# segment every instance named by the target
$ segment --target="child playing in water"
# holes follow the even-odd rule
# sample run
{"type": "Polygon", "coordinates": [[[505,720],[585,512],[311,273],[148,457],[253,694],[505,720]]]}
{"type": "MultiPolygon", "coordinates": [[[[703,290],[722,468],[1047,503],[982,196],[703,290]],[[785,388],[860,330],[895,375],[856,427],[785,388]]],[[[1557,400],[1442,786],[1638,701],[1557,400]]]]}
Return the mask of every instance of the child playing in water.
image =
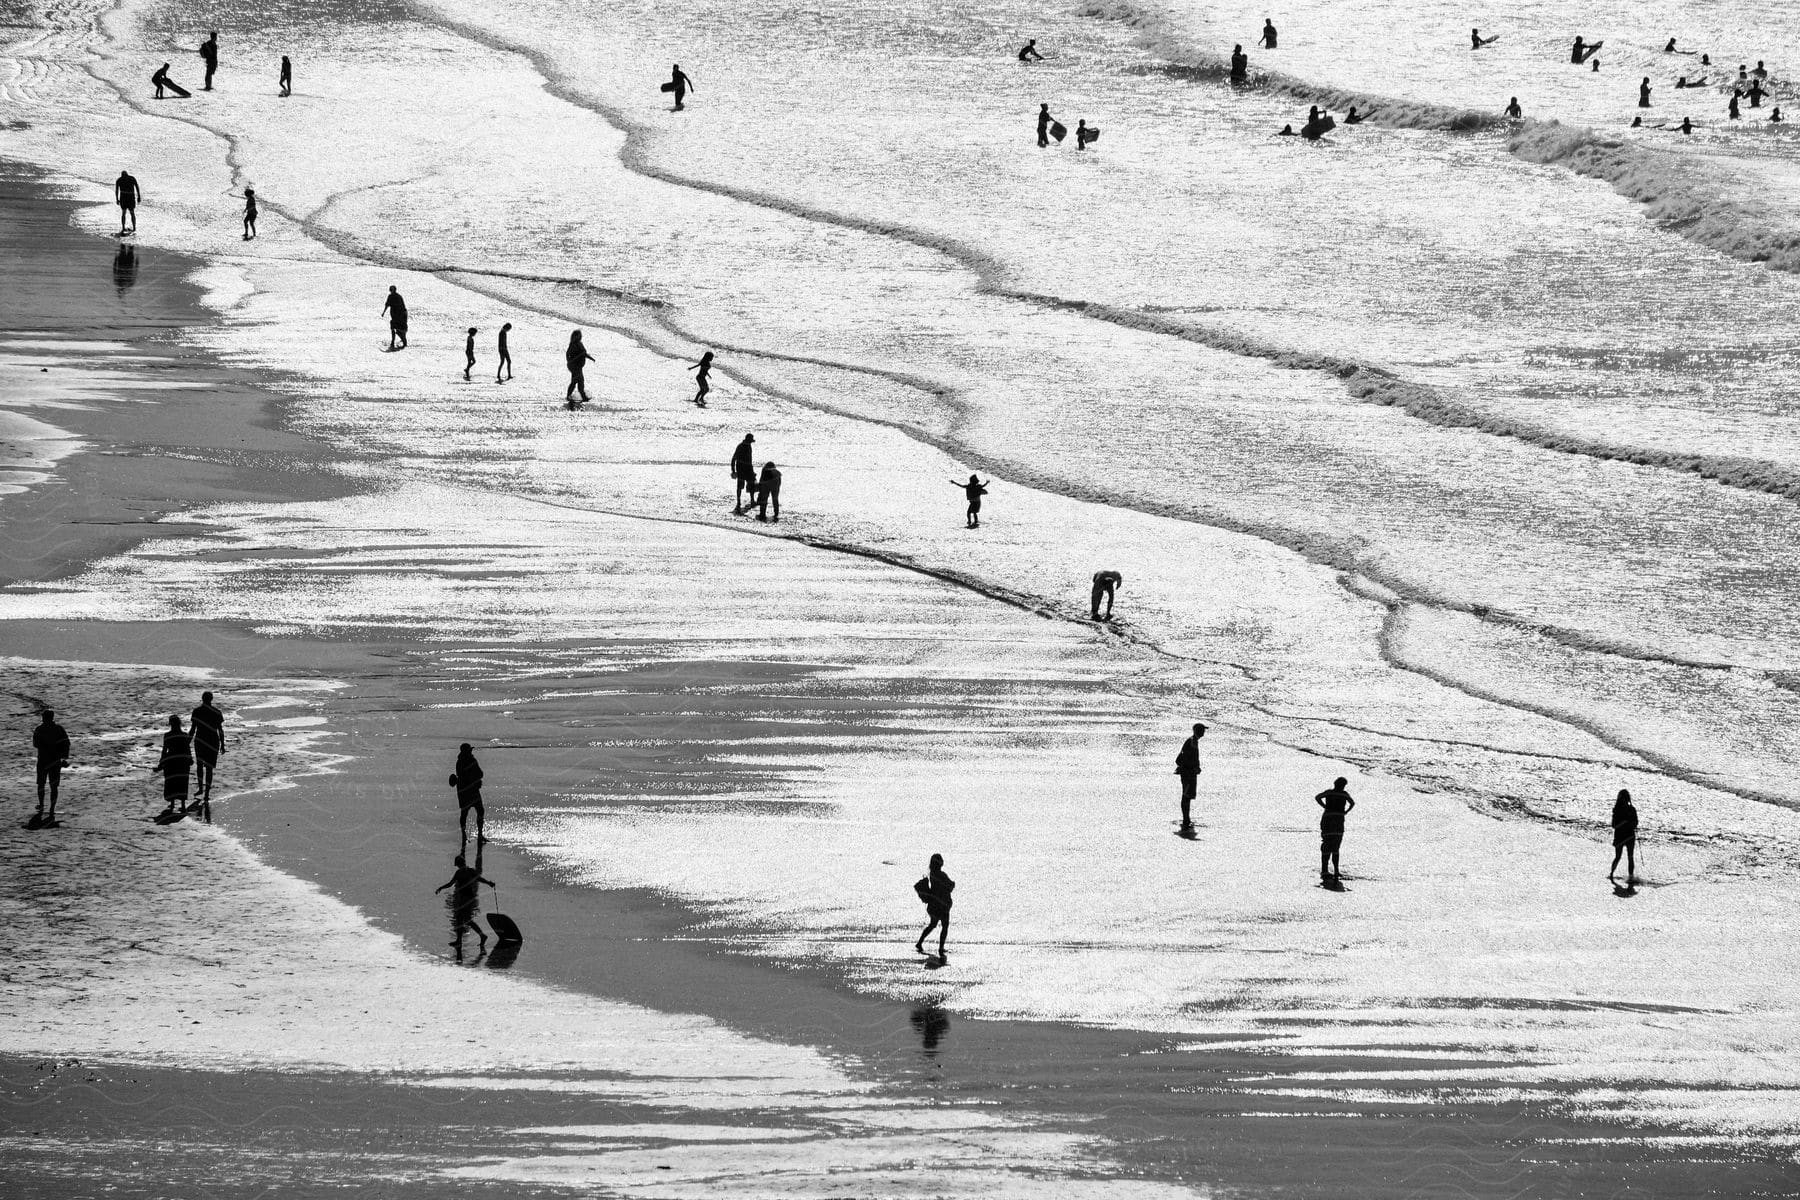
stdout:
{"type": "Polygon", "coordinates": [[[976,474],[971,474],[966,484],[952,480],[953,485],[962,488],[965,492],[968,504],[966,515],[966,528],[979,528],[979,516],[983,497],[987,490],[987,485],[981,482],[976,474]]]}

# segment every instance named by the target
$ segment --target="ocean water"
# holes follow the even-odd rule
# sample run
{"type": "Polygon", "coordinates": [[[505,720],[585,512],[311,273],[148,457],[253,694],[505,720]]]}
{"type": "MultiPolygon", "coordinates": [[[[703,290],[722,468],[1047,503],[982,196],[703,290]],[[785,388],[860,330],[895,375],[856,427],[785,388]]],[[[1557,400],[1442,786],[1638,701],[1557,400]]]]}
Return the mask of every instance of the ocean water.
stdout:
{"type": "MultiPolygon", "coordinates": [[[[1310,909],[1269,919],[1252,858],[1225,885],[1238,960],[1197,995],[1183,921],[1149,888],[1109,914],[1067,913],[1071,939],[1106,953],[1060,971],[1029,950],[1032,904],[1069,847],[1054,838],[976,854],[995,886],[990,967],[972,967],[963,1002],[981,1010],[1199,1032],[1236,995],[1260,1015],[1329,997],[1381,1007],[1442,986],[1538,998],[1566,976],[1624,1005],[1670,989],[1701,1008],[1711,979],[1736,980],[1692,1049],[1670,1034],[1631,1077],[1769,1084],[1780,1072],[1746,1045],[1745,1012],[1786,998],[1790,961],[1758,940],[1791,919],[1800,628],[1793,615],[1800,446],[1787,413],[1797,388],[1795,140],[1784,127],[1723,121],[1724,94],[1671,90],[1693,60],[1660,52],[1669,35],[1726,63],[1767,61],[1781,101],[1800,52],[1785,13],[1705,3],[1591,6],[1582,33],[1607,39],[1600,75],[1570,67],[1561,5],[1513,5],[1495,47],[1469,52],[1466,11],[1428,0],[1302,6],[847,3],[825,5],[453,0],[335,12],[294,4],[233,15],[217,94],[156,103],[143,81],[166,58],[192,87],[202,7],[135,0],[36,9],[0,62],[0,94],[21,114],[0,145],[90,186],[97,229],[120,164],[144,180],[143,241],[207,254],[223,323],[206,348],[280,373],[303,426],[349,451],[395,504],[302,515],[216,514],[243,547],[354,545],[419,527],[452,546],[462,503],[492,523],[493,541],[467,547],[468,571],[506,570],[524,546],[578,565],[582,510],[722,525],[726,457],[745,427],[788,473],[786,534],[916,565],[1053,615],[1080,617],[1092,570],[1123,570],[1120,685],[1135,719],[1199,711],[1267,743],[1358,765],[1415,806],[1393,836],[1446,851],[1500,825],[1495,859],[1556,912],[1516,923],[1505,897],[1478,906],[1496,941],[1466,977],[1433,977],[1469,914],[1442,914],[1346,963],[1259,990],[1261,954],[1299,963],[1348,919],[1310,909]],[[1568,928],[1624,936],[1558,884],[1624,782],[1686,867],[1729,884],[1655,893],[1657,919],[1675,926],[1652,965],[1611,975],[1620,941],[1593,943],[1577,967],[1553,950],[1568,928]],[[483,370],[498,321],[511,319],[522,377],[502,391],[460,383],[461,328],[479,325],[483,370]],[[561,345],[571,324],[588,328],[598,405],[577,419],[559,410],[561,345]],[[1370,108],[1376,119],[1313,144],[1270,135],[1303,117],[1309,96],[1370,108]],[[1251,53],[1259,86],[1234,90],[1219,75],[1232,42],[1254,43],[1263,14],[1282,27],[1281,50],[1251,53]],[[1103,129],[1092,151],[1034,145],[1037,103],[1103,129]],[[393,281],[413,300],[415,350],[384,357],[380,300],[393,281]],[[1655,76],[1658,122],[1693,110],[1699,135],[1628,129],[1645,73],[1655,76]],[[982,532],[965,532],[951,478],[995,476],[982,532]],[[687,406],[685,365],[705,346],[721,356],[712,408],[687,406]],[[249,182],[263,200],[262,238],[238,242],[233,192],[249,182]],[[655,88],[676,60],[696,79],[688,112],[671,113],[655,88]],[[279,54],[296,61],[296,96],[273,95],[279,54]],[[1051,58],[1026,68],[1012,54],[1027,35],[1051,58]],[[1127,997],[1096,982],[1123,971],[1145,982],[1127,997]],[[1497,119],[1512,94],[1533,120],[1517,129],[1497,119]],[[1706,931],[1737,918],[1744,932],[1720,947],[1706,931]]],[[[608,823],[564,796],[516,836],[584,883],[660,886],[769,930],[764,952],[879,921],[872,888],[802,911],[730,862],[660,878],[643,865],[685,835],[661,814],[608,823]]],[[[360,589],[297,562],[232,592],[231,617],[271,628],[406,627],[424,638],[467,633],[472,612],[499,627],[577,635],[594,627],[575,587],[534,592],[360,589]]],[[[828,797],[877,796],[850,829],[736,819],[733,838],[764,853],[854,862],[880,853],[882,832],[925,818],[905,793],[986,783],[1005,804],[1030,803],[998,762],[966,747],[923,769],[883,756],[840,768],[828,797]]],[[[170,615],[195,571],[243,577],[238,567],[141,559],[104,565],[79,583],[88,615],[170,615]]],[[[1166,788],[1157,745],[1100,731],[1027,779],[1119,777],[1166,788]]],[[[1644,1027],[1604,1015],[1545,1026],[1532,1050],[1582,1062],[1590,1083],[1644,1027]]],[[[1429,1023],[1444,1038],[1502,1044],[1512,1020],[1438,1005],[1429,1023]]],[[[897,962],[847,954],[859,984],[907,993],[897,962]]],[[[971,819],[966,846],[1008,838],[1004,823],[971,819]]],[[[1055,812],[1079,826],[1084,789],[1068,783],[1055,812]]],[[[1143,852],[1110,825],[1106,865],[1143,852]]],[[[1776,1102],[1741,1123],[1779,1129],[1792,1120],[1776,1102]]],[[[1264,765],[1286,788],[1302,778],[1279,754],[1264,765]]],[[[1463,884],[1453,869],[1432,884],[1446,904],[1463,884]]],[[[1385,919],[1418,915],[1395,895],[1385,919]]]]}

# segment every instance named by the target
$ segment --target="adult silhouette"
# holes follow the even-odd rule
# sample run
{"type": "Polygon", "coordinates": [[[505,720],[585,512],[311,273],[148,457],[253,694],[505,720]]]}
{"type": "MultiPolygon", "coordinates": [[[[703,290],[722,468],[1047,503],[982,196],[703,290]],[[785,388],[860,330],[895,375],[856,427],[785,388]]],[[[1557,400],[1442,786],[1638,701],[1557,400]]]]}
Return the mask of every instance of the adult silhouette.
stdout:
{"type": "Polygon", "coordinates": [[[475,338],[478,332],[478,327],[468,327],[465,348],[465,362],[464,377],[465,381],[470,381],[472,369],[476,362],[475,343],[475,338]]]}
{"type": "Polygon", "coordinates": [[[497,384],[503,382],[501,373],[504,369],[506,381],[513,377],[512,362],[509,347],[509,335],[513,325],[509,322],[503,324],[498,333],[496,379],[497,384]]]}
{"type": "Polygon", "coordinates": [[[1194,722],[1191,734],[1181,745],[1175,760],[1175,774],[1179,777],[1181,788],[1180,797],[1181,825],[1184,830],[1192,828],[1191,804],[1197,795],[1197,784],[1201,769],[1199,754],[1199,744],[1208,728],[1204,723],[1194,722]]]}
{"type": "Polygon", "coordinates": [[[1243,51],[1241,44],[1235,44],[1230,60],[1230,80],[1235,83],[1241,83],[1247,81],[1247,69],[1248,61],[1247,56],[1243,51]]]}
{"type": "Polygon", "coordinates": [[[1643,77],[1640,84],[1639,92],[1638,107],[1643,108],[1652,107],[1651,99],[1652,89],[1649,77],[1643,77]]]}
{"type": "Polygon", "coordinates": [[[218,66],[219,45],[217,31],[210,31],[208,39],[201,46],[198,51],[204,62],[204,77],[203,90],[213,91],[213,78],[218,66]]]}
{"type": "Polygon", "coordinates": [[[280,61],[280,67],[278,79],[279,95],[283,97],[291,96],[292,86],[292,66],[289,56],[283,55],[280,61]]]}
{"type": "Polygon", "coordinates": [[[223,714],[213,704],[213,693],[206,691],[202,693],[200,705],[193,709],[190,715],[191,740],[196,768],[195,793],[197,800],[203,803],[206,819],[210,822],[210,793],[219,756],[223,753],[226,743],[223,714]]]}
{"type": "Polygon", "coordinates": [[[191,93],[173,81],[168,74],[170,63],[164,62],[152,76],[151,81],[155,89],[155,98],[160,99],[165,98],[165,89],[178,98],[191,98],[191,93]]]}
{"type": "Polygon", "coordinates": [[[192,764],[191,736],[184,731],[179,715],[171,715],[168,719],[168,730],[164,735],[159,760],[152,770],[152,774],[161,773],[164,778],[165,813],[175,815],[187,812],[188,782],[192,764]]]}
{"type": "Polygon", "coordinates": [[[459,823],[463,844],[467,843],[467,820],[471,810],[475,813],[477,824],[477,845],[485,844],[484,825],[485,810],[482,799],[483,770],[476,759],[469,743],[462,743],[448,782],[455,789],[459,806],[459,823]]]}
{"type": "Polygon", "coordinates": [[[1608,877],[1614,880],[1621,856],[1627,860],[1628,883],[1636,884],[1635,867],[1635,844],[1638,825],[1638,814],[1628,790],[1620,789],[1614,803],[1610,823],[1613,835],[1614,855],[1608,877]]]}
{"type": "Polygon", "coordinates": [[[1510,99],[1509,105],[1506,107],[1504,115],[1510,119],[1522,119],[1522,110],[1517,97],[1515,96],[1510,99]]]}
{"type": "Polygon", "coordinates": [[[755,503],[757,493],[756,474],[753,459],[755,437],[752,433],[747,433],[734,450],[730,466],[736,490],[736,497],[734,505],[734,515],[742,515],[745,505],[746,492],[750,503],[755,503]]]}
{"type": "Polygon", "coordinates": [[[586,351],[581,331],[577,330],[572,332],[565,354],[566,365],[571,378],[564,398],[571,408],[576,407],[575,395],[579,390],[580,399],[579,403],[586,403],[590,400],[585,387],[585,365],[595,359],[586,351]]]}
{"type": "Polygon", "coordinates": [[[1018,58],[1019,62],[1041,61],[1043,57],[1037,50],[1035,44],[1035,38],[1031,38],[1019,51],[1018,58]]]}
{"type": "Polygon", "coordinates": [[[142,195],[141,188],[137,180],[127,171],[122,170],[120,175],[115,182],[115,201],[120,209],[121,216],[120,235],[124,235],[127,231],[128,219],[130,232],[135,233],[137,229],[135,211],[142,195]]]}
{"type": "Polygon", "coordinates": [[[937,958],[946,959],[945,945],[949,927],[955,882],[942,870],[944,862],[943,855],[934,853],[929,860],[928,873],[914,884],[915,892],[926,905],[928,923],[915,942],[915,950],[924,955],[924,941],[936,928],[939,933],[937,958]]]}
{"type": "Polygon", "coordinates": [[[32,740],[36,756],[36,787],[37,797],[36,816],[54,821],[59,791],[61,770],[67,764],[71,751],[70,739],[62,726],[55,721],[55,713],[46,708],[42,713],[40,723],[33,731],[32,740]],[[45,809],[46,789],[48,793],[49,806],[47,816],[45,809]]]}
{"type": "Polygon", "coordinates": [[[771,520],[778,522],[780,518],[780,496],[782,481],[782,473],[772,461],[765,461],[757,484],[758,522],[771,520]],[[768,511],[773,503],[774,514],[771,519],[768,511]]]}
{"type": "Polygon", "coordinates": [[[674,97],[674,111],[682,111],[684,107],[684,98],[689,91],[695,90],[692,81],[682,70],[678,64],[673,64],[671,77],[663,90],[672,92],[674,97]]]}
{"type": "Polygon", "coordinates": [[[1355,801],[1346,790],[1347,780],[1339,776],[1331,788],[1315,795],[1315,802],[1323,810],[1320,821],[1321,843],[1321,880],[1335,881],[1339,879],[1339,854],[1345,827],[1345,817],[1355,806],[1355,801]]]}
{"type": "Polygon", "coordinates": [[[388,317],[390,325],[390,351],[407,347],[408,312],[405,300],[394,285],[390,285],[389,291],[382,311],[388,317]]]}
{"type": "Polygon", "coordinates": [[[1258,45],[1271,50],[1277,49],[1278,39],[1278,33],[1271,19],[1265,18],[1265,24],[1258,45]]]}
{"type": "Polygon", "coordinates": [[[1122,584],[1122,574],[1113,570],[1103,570],[1093,575],[1090,599],[1091,619],[1098,621],[1103,619],[1100,610],[1101,600],[1105,599],[1106,607],[1104,619],[1111,620],[1114,598],[1117,590],[1122,584]]]}
{"type": "Polygon", "coordinates": [[[1048,108],[1047,101],[1040,104],[1040,111],[1037,117],[1037,144],[1041,147],[1047,147],[1049,143],[1050,128],[1055,122],[1048,108]]]}

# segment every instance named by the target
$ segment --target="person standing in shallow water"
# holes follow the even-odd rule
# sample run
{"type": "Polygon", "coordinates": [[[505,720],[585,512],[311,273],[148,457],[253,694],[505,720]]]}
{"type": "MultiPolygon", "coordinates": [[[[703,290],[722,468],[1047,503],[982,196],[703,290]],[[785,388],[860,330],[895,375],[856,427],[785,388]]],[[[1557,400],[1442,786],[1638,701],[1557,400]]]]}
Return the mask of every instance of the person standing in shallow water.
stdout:
{"type": "Polygon", "coordinates": [[[204,80],[202,90],[213,91],[213,78],[218,66],[218,58],[219,52],[217,31],[210,31],[208,38],[198,50],[204,64],[204,80]]]}
{"type": "Polygon", "coordinates": [[[1625,857],[1627,864],[1627,882],[1633,884],[1637,882],[1635,871],[1635,843],[1638,826],[1638,815],[1628,790],[1622,788],[1618,793],[1613,807],[1610,824],[1613,834],[1614,855],[1608,877],[1614,880],[1621,857],[1625,857]]]}
{"type": "Polygon", "coordinates": [[[255,192],[253,188],[245,187],[245,207],[243,217],[244,230],[243,235],[243,240],[253,240],[257,235],[256,224],[259,210],[255,192]]]}
{"type": "Polygon", "coordinates": [[[465,381],[471,381],[471,375],[472,369],[476,362],[475,339],[478,332],[478,327],[468,327],[466,336],[465,353],[466,360],[464,374],[465,381]]]}
{"type": "Polygon", "coordinates": [[[406,303],[395,285],[390,285],[389,292],[382,312],[389,317],[390,327],[390,351],[407,347],[408,313],[406,303]]]}
{"type": "Polygon", "coordinates": [[[1347,780],[1339,776],[1331,788],[1316,795],[1315,802],[1323,810],[1320,821],[1321,843],[1321,880],[1336,881],[1339,877],[1339,855],[1345,827],[1345,817],[1355,806],[1355,801],[1346,790],[1347,780]]]}
{"type": "Polygon", "coordinates": [[[589,403],[589,397],[585,387],[585,364],[594,360],[584,347],[581,331],[577,330],[572,332],[565,354],[566,364],[571,378],[564,398],[571,408],[576,406],[575,395],[579,390],[580,399],[579,403],[589,403]]]}
{"type": "Polygon", "coordinates": [[[966,528],[979,528],[982,498],[987,492],[987,485],[979,480],[977,474],[972,474],[966,484],[951,479],[953,485],[965,491],[967,503],[966,518],[966,528]]]}
{"type": "Polygon", "coordinates": [[[54,820],[59,791],[61,770],[66,766],[71,752],[71,742],[65,730],[56,722],[53,710],[45,709],[42,713],[40,723],[33,731],[32,740],[36,756],[36,788],[37,798],[36,815],[45,817],[45,799],[47,788],[49,803],[47,819],[54,820]]]}
{"type": "Polygon", "coordinates": [[[713,351],[705,351],[698,363],[689,369],[696,374],[697,391],[693,401],[698,406],[705,407],[706,397],[710,390],[709,377],[714,358],[713,351]]]}
{"type": "Polygon", "coordinates": [[[1507,118],[1517,120],[1522,119],[1522,109],[1516,96],[1511,98],[1504,114],[1507,118]]]}
{"type": "Polygon", "coordinates": [[[1639,92],[1638,107],[1643,108],[1651,107],[1651,94],[1652,90],[1649,77],[1643,77],[1640,86],[1639,92]]]}
{"type": "Polygon", "coordinates": [[[137,230],[135,210],[141,197],[141,189],[136,179],[127,171],[122,171],[115,183],[115,200],[121,212],[120,236],[126,233],[126,223],[129,218],[130,230],[134,235],[137,230]]]}
{"type": "Polygon", "coordinates": [[[292,68],[289,56],[282,55],[278,80],[279,94],[282,98],[291,96],[292,86],[292,68]]]}
{"type": "Polygon", "coordinates": [[[1040,111],[1037,117],[1037,144],[1041,147],[1047,147],[1049,143],[1049,130],[1054,121],[1046,102],[1040,104],[1040,111]]]}
{"type": "Polygon", "coordinates": [[[484,824],[485,809],[482,800],[482,785],[484,774],[468,743],[460,745],[453,772],[449,777],[449,784],[456,789],[460,813],[459,822],[463,844],[467,842],[467,822],[470,811],[474,811],[477,823],[477,844],[485,843],[484,824]]]}
{"type": "Polygon", "coordinates": [[[1182,743],[1175,760],[1175,773],[1179,778],[1181,786],[1180,805],[1182,830],[1192,829],[1191,804],[1197,796],[1197,783],[1201,770],[1198,747],[1208,728],[1204,723],[1195,722],[1192,727],[1191,736],[1182,743]]]}
{"type": "Polygon", "coordinates": [[[508,343],[509,335],[513,325],[509,322],[503,324],[498,333],[498,359],[496,371],[496,384],[503,382],[501,371],[505,371],[505,379],[509,380],[513,377],[512,364],[508,343]]]}
{"type": "Polygon", "coordinates": [[[172,814],[187,811],[188,781],[192,763],[191,738],[183,729],[179,716],[171,714],[158,762],[152,769],[152,774],[161,773],[164,777],[165,812],[172,814]]]}
{"type": "Polygon", "coordinates": [[[753,434],[747,433],[734,450],[730,466],[736,490],[733,515],[743,515],[747,494],[750,503],[754,504],[757,496],[756,474],[753,457],[755,439],[753,434]]]}
{"type": "Polygon", "coordinates": [[[213,692],[202,692],[201,703],[190,714],[191,739],[196,768],[195,791],[196,800],[204,805],[206,818],[210,823],[210,792],[218,759],[226,745],[223,715],[213,704],[213,692]]]}
{"type": "Polygon", "coordinates": [[[1271,50],[1277,49],[1278,36],[1276,28],[1273,24],[1271,19],[1265,18],[1265,24],[1258,45],[1271,50]]]}
{"type": "Polygon", "coordinates": [[[928,923],[915,942],[915,951],[924,955],[924,941],[936,928],[939,932],[937,957],[941,960],[947,958],[945,947],[949,926],[955,883],[943,870],[943,855],[934,853],[930,858],[927,875],[914,884],[915,892],[926,905],[928,923]]]}
{"type": "Polygon", "coordinates": [[[683,72],[678,64],[674,64],[668,90],[672,91],[674,98],[673,111],[683,111],[685,95],[693,88],[691,79],[683,72]]]}

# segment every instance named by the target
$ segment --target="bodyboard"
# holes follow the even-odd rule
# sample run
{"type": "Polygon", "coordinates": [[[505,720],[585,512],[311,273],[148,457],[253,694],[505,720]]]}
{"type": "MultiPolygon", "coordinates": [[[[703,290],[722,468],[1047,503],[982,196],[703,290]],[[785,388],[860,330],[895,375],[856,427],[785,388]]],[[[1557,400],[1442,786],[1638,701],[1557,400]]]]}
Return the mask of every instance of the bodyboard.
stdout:
{"type": "Polygon", "coordinates": [[[522,935],[514,921],[509,916],[494,912],[487,914],[488,925],[501,943],[522,943],[522,935]]]}
{"type": "Polygon", "coordinates": [[[1315,140],[1336,127],[1335,119],[1326,115],[1316,122],[1307,124],[1301,131],[1302,136],[1310,140],[1315,140]]]}
{"type": "Polygon", "coordinates": [[[673,81],[667,81],[661,85],[660,90],[664,93],[672,93],[675,89],[675,85],[673,81]]]}
{"type": "Polygon", "coordinates": [[[1059,122],[1052,121],[1049,127],[1049,132],[1054,139],[1059,142],[1063,140],[1067,134],[1067,128],[1059,122]]]}

